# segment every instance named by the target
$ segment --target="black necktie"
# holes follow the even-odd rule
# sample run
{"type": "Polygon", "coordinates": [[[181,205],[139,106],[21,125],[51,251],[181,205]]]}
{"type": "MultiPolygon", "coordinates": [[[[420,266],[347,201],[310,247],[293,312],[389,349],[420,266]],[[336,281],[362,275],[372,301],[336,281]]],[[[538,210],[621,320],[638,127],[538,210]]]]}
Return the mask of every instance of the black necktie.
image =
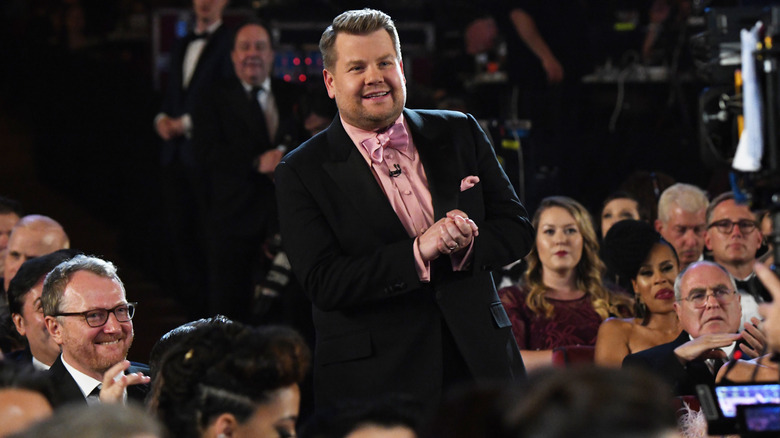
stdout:
{"type": "Polygon", "coordinates": [[[99,396],[102,385],[103,384],[100,384],[94,388],[86,398],[87,404],[90,405],[99,404],[100,402],[99,396]]]}
{"type": "Polygon", "coordinates": [[[263,87],[257,86],[253,86],[249,94],[250,103],[252,107],[254,114],[254,118],[259,118],[265,121],[265,114],[259,99],[261,94],[265,91],[263,87]]]}

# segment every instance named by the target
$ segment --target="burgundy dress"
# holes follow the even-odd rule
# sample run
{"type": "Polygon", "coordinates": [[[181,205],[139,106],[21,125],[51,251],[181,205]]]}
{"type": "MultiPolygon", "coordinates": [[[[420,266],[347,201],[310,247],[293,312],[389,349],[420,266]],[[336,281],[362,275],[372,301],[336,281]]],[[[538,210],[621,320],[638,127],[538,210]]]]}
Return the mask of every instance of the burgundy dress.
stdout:
{"type": "Polygon", "coordinates": [[[528,289],[515,286],[508,286],[497,291],[512,324],[512,331],[521,350],[547,350],[562,346],[579,345],[595,345],[598,329],[602,321],[601,317],[596,313],[587,294],[576,300],[560,300],[545,298],[555,307],[551,318],[534,313],[527,307],[526,300],[528,289]]]}

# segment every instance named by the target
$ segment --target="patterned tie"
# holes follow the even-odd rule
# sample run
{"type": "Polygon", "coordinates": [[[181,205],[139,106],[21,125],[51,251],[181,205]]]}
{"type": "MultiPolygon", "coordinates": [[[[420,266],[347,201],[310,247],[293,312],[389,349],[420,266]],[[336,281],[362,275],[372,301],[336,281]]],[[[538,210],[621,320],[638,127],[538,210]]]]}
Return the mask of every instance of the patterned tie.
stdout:
{"type": "Polygon", "coordinates": [[[366,150],[368,151],[372,161],[377,164],[382,163],[384,158],[383,155],[385,147],[390,147],[409,157],[409,148],[408,135],[402,123],[396,123],[386,130],[381,132],[377,133],[376,138],[368,138],[361,143],[366,150]]]}

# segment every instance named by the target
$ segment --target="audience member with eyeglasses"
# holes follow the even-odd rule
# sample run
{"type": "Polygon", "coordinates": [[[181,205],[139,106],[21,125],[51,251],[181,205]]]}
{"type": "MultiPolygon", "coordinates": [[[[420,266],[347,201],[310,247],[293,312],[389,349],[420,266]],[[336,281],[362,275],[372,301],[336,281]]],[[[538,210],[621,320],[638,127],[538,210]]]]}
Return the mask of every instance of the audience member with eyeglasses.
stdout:
{"type": "Polygon", "coordinates": [[[131,365],[125,358],[134,338],[132,319],[135,311],[135,303],[127,303],[124,287],[112,263],[95,257],[79,255],[54,267],[45,279],[41,298],[47,329],[62,351],[48,372],[52,379],[54,388],[53,405],[57,407],[65,403],[77,401],[89,404],[112,402],[123,402],[129,399],[142,403],[148,390],[148,367],[138,364],[131,365]]]}
{"type": "Polygon", "coordinates": [[[674,287],[675,293],[674,307],[683,330],[678,338],[671,342],[628,355],[623,362],[623,367],[639,366],[654,371],[672,384],[676,395],[696,395],[696,384],[713,384],[720,367],[738,350],[744,355],[754,358],[764,353],[766,339],[759,330],[746,330],[739,332],[741,312],[741,295],[736,292],[736,285],[733,278],[724,267],[709,261],[700,261],[692,264],[677,277],[674,287]]]}
{"type": "Polygon", "coordinates": [[[771,296],[755,275],[753,265],[756,260],[756,254],[761,244],[763,237],[753,214],[748,206],[744,204],[737,203],[732,192],[727,192],[718,196],[711,201],[706,213],[707,227],[707,232],[705,236],[705,243],[711,253],[712,260],[725,268],[736,279],[736,287],[742,297],[742,325],[749,322],[757,325],[760,320],[758,312],[758,305],[771,300],[771,296]]]}

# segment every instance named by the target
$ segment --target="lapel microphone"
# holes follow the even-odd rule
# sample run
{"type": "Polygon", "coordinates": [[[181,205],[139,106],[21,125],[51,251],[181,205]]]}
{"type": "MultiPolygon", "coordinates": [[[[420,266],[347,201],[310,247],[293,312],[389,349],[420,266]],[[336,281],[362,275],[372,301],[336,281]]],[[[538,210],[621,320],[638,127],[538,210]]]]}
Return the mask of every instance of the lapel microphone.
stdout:
{"type": "Polygon", "coordinates": [[[394,164],[394,170],[390,170],[389,172],[389,176],[392,177],[397,177],[401,175],[402,171],[399,165],[400,164],[394,164]]]}

